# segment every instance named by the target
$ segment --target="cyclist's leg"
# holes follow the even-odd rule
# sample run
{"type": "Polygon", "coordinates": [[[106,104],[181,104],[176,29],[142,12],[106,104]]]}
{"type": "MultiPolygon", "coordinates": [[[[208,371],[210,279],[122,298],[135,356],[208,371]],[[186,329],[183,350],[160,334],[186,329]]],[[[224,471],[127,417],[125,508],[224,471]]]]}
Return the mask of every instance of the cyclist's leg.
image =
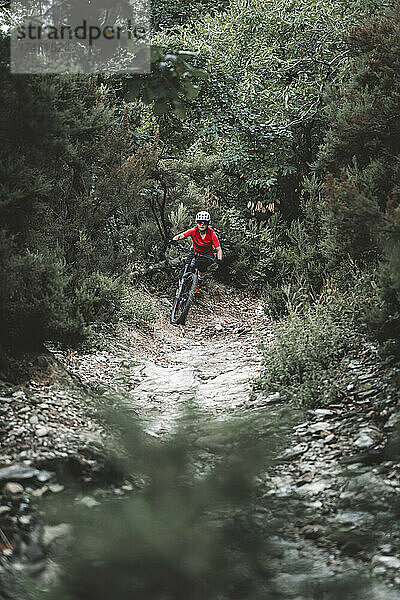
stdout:
{"type": "Polygon", "coordinates": [[[204,277],[208,268],[212,263],[213,262],[212,260],[213,256],[205,254],[204,256],[198,257],[196,259],[196,266],[198,270],[200,279],[201,278],[205,278],[204,277]]]}
{"type": "Polygon", "coordinates": [[[209,256],[205,255],[204,257],[198,257],[196,260],[196,264],[198,271],[198,281],[197,292],[200,292],[201,290],[202,283],[205,277],[207,269],[210,264],[212,264],[212,261],[209,256]]]}

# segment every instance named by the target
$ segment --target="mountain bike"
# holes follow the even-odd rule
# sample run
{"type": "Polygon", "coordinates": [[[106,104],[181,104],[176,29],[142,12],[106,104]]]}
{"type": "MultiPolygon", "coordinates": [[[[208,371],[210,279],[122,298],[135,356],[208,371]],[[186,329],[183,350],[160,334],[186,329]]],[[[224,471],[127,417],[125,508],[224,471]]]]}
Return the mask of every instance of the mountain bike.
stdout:
{"type": "MultiPolygon", "coordinates": [[[[170,322],[175,325],[184,324],[190,308],[193,303],[198,282],[198,270],[196,266],[196,259],[205,255],[193,249],[189,251],[192,258],[190,262],[185,264],[183,271],[180,275],[176,295],[172,306],[171,313],[170,322]]],[[[188,249],[177,243],[173,244],[188,253],[188,249]]],[[[217,262],[217,260],[208,255],[206,256],[213,262],[217,262]]]]}

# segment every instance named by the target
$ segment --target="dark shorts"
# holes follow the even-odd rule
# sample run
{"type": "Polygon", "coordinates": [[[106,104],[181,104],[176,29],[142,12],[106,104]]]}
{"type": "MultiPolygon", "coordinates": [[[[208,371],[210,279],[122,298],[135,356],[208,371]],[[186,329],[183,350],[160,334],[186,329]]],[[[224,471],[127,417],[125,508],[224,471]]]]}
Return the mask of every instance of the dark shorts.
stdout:
{"type": "MultiPolygon", "coordinates": [[[[198,269],[201,272],[205,272],[212,263],[215,255],[206,253],[205,252],[204,256],[198,257],[196,257],[196,261],[195,265],[198,269]]],[[[189,265],[192,261],[193,255],[189,255],[185,260],[184,265],[187,264],[189,265]]],[[[184,266],[183,266],[181,270],[181,275],[183,274],[184,266]]]]}

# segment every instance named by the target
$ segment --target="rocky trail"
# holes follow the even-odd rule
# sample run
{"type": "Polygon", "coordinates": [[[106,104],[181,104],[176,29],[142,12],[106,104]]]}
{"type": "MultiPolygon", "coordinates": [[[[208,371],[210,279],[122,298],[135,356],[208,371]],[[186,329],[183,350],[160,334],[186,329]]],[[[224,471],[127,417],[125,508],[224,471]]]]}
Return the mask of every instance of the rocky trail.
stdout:
{"type": "MultiPolygon", "coordinates": [[[[44,588],[56,574],[51,552],[68,530],[68,523],[47,523],[42,507],[43,498],[64,493],[71,473],[81,478],[81,489],[74,501],[89,504],[101,501],[104,485],[101,481],[101,441],[104,431],[96,416],[95,397],[110,405],[115,398],[130,406],[141,420],[147,433],[160,440],[175,430],[189,408],[202,416],[202,424],[193,437],[193,443],[212,456],[214,450],[227,442],[221,423],[253,416],[265,425],[262,434],[288,440],[271,468],[257,477],[256,506],[261,515],[292,503],[299,514],[276,539],[279,549],[274,582],[277,598],[307,598],[308,585],[354,573],[373,576],[367,598],[400,599],[400,530],[397,520],[400,491],[399,474],[400,464],[380,454],[371,464],[359,454],[372,449],[379,452],[396,423],[396,399],[391,397],[386,384],[374,366],[373,348],[349,363],[349,381],[340,402],[327,408],[305,411],[288,405],[277,394],[266,396],[252,386],[263,364],[257,341],[273,341],[272,329],[259,301],[237,296],[220,296],[198,301],[189,316],[186,327],[174,327],[168,324],[168,299],[160,298],[160,318],[155,327],[147,331],[132,329],[117,337],[106,329],[103,333],[101,347],[89,352],[63,352],[53,349],[49,358],[44,357],[36,378],[21,386],[3,385],[0,407],[4,425],[1,446],[0,480],[2,489],[0,508],[1,561],[0,579],[6,592],[0,598],[13,598],[11,574],[19,571],[34,577],[44,588]]],[[[129,485],[110,484],[111,494],[130,493],[129,485]]]]}

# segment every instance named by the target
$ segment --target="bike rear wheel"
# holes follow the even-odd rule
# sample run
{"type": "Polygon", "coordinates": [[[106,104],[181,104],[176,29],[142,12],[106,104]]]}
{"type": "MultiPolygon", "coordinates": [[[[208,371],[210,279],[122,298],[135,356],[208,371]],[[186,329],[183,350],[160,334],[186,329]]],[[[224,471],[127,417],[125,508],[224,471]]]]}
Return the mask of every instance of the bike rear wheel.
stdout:
{"type": "Polygon", "coordinates": [[[171,312],[171,324],[179,325],[180,324],[184,324],[191,305],[194,299],[195,291],[197,286],[198,278],[197,273],[190,273],[185,278],[181,289],[174,301],[171,312]]]}

